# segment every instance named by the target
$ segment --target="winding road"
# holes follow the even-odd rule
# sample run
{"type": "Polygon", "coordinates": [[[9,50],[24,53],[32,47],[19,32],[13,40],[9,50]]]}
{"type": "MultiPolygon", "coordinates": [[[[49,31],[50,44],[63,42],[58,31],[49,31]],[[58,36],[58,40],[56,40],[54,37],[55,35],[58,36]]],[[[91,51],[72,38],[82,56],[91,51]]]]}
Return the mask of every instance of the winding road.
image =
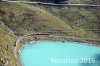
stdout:
{"type": "Polygon", "coordinates": [[[74,7],[83,6],[87,7],[85,6],[92,7],[100,7],[100,5],[98,4],[60,4],[50,3],[38,2],[25,1],[13,1],[3,0],[1,0],[5,2],[16,3],[23,3],[36,4],[42,5],[55,6],[65,6],[65,7],[69,6],[74,7]]]}

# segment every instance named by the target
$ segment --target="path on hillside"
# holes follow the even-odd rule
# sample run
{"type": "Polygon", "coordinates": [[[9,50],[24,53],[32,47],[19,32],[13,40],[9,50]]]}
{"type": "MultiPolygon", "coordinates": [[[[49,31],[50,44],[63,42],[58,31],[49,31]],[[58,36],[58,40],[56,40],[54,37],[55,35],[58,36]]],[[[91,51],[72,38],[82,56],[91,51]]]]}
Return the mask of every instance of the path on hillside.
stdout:
{"type": "Polygon", "coordinates": [[[14,49],[14,54],[17,59],[18,57],[17,56],[17,52],[20,52],[22,50],[18,50],[18,45],[22,43],[24,43],[28,41],[28,37],[26,36],[23,36],[19,37],[16,41],[14,49]]]}
{"type": "Polygon", "coordinates": [[[76,7],[80,6],[84,6],[95,7],[100,7],[100,5],[98,4],[60,4],[50,3],[38,2],[25,1],[7,1],[7,0],[4,2],[16,3],[14,2],[19,3],[23,3],[36,4],[43,5],[56,6],[74,6],[72,7],[76,6],[76,7]]]}
{"type": "Polygon", "coordinates": [[[17,49],[18,45],[22,39],[22,37],[19,37],[16,41],[14,48],[14,54],[16,58],[18,58],[17,55],[17,49]]]}

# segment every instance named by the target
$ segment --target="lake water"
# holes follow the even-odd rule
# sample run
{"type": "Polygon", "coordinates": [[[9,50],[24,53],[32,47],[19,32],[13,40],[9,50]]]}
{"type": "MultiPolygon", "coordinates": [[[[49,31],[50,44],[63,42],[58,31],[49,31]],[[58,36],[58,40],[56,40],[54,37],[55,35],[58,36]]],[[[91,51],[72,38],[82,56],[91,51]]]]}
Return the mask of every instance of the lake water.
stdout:
{"type": "Polygon", "coordinates": [[[49,41],[45,42],[40,42],[30,45],[28,44],[30,43],[26,43],[22,51],[21,56],[22,61],[24,65],[25,66],[100,66],[100,47],[86,45],[72,42],[56,42],[49,41]]]}

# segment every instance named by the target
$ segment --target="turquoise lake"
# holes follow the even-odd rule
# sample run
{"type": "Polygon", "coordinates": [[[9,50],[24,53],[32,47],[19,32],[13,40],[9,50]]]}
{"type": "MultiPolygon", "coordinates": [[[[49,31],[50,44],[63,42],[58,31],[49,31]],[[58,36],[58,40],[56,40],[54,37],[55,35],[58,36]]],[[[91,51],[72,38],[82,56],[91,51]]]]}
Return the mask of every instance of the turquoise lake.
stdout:
{"type": "Polygon", "coordinates": [[[46,42],[38,42],[31,45],[27,42],[24,47],[21,54],[21,59],[24,65],[25,66],[100,66],[100,47],[86,45],[84,44],[72,42],[56,42],[48,41],[46,42]]]}

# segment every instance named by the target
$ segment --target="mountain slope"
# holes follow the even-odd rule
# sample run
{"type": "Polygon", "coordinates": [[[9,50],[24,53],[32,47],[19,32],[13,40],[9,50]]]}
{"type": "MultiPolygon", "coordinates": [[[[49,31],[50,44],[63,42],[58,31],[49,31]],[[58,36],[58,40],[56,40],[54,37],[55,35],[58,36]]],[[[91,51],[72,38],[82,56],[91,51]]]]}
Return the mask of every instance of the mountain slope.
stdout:
{"type": "MultiPolygon", "coordinates": [[[[82,37],[90,35],[90,36],[94,34],[90,33],[89,34],[83,29],[79,28],[75,29],[77,28],[74,29],[69,23],[71,23],[71,21],[67,21],[65,22],[62,18],[62,20],[56,17],[50,13],[47,12],[41,8],[36,6],[32,6],[25,4],[15,3],[11,3],[1,2],[0,5],[0,12],[2,13],[2,17],[3,21],[5,24],[6,25],[11,29],[12,29],[15,34],[18,35],[23,35],[32,33],[43,32],[50,32],[57,31],[61,31],[66,33],[66,35],[77,36],[82,36],[82,37]]],[[[65,14],[60,14],[63,15],[67,15],[65,14]]],[[[58,14],[59,16],[59,13],[58,14]]]]}
{"type": "Polygon", "coordinates": [[[67,32],[71,32],[73,29],[68,25],[64,22],[57,18],[58,17],[53,16],[45,11],[39,8],[33,6],[25,5],[27,4],[23,4],[11,3],[13,4],[9,3],[0,3],[0,8],[1,12],[4,12],[3,16],[2,14],[3,20],[5,24],[6,25],[10,28],[17,34],[27,34],[31,32],[47,32],[57,30],[59,30],[67,32]]]}
{"type": "MultiPolygon", "coordinates": [[[[5,65],[10,66],[14,66],[19,65],[19,62],[15,57],[13,53],[13,46],[15,42],[15,38],[13,34],[8,30],[6,29],[8,28],[3,27],[5,26],[0,24],[0,66],[4,66],[5,65]]],[[[1,21],[0,20],[0,22],[1,22],[1,21]]]]}
{"type": "Polygon", "coordinates": [[[94,36],[98,37],[100,34],[99,35],[100,31],[99,32],[100,26],[99,28],[100,24],[100,20],[99,22],[100,18],[99,19],[100,15],[100,11],[99,13],[100,9],[99,7],[59,7],[55,6],[55,7],[41,6],[40,4],[39,8],[40,7],[52,14],[60,19],[65,22],[69,25],[70,25],[70,27],[74,28],[72,29],[77,29],[77,28],[85,30],[88,34],[89,35],[92,33],[90,32],[95,33],[90,36],[94,36]]]}

